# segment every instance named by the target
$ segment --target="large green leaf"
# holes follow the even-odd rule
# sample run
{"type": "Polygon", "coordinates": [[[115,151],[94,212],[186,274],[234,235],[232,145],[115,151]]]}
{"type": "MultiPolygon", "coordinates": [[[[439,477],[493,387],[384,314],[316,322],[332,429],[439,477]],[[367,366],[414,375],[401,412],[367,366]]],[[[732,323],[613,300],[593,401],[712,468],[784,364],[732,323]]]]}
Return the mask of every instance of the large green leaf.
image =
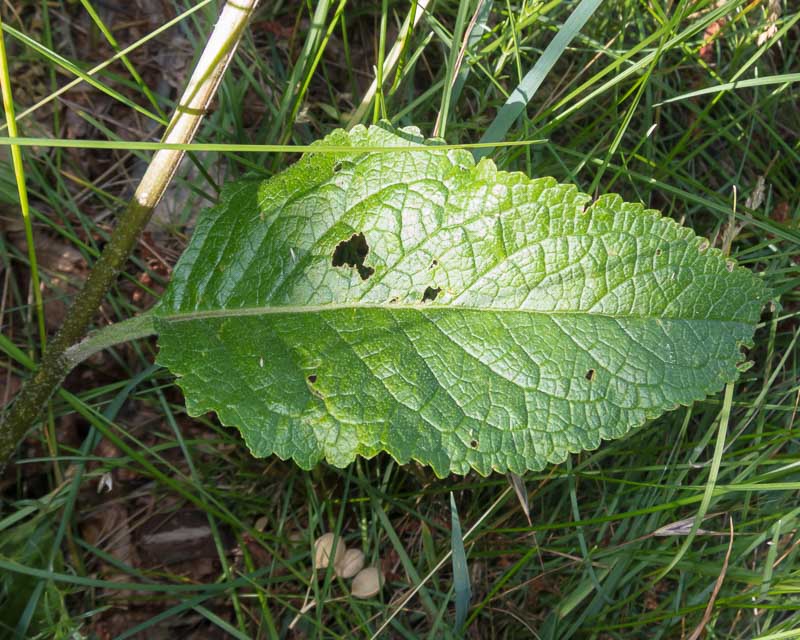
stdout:
{"type": "Polygon", "coordinates": [[[749,343],[767,293],[759,278],[728,261],[706,241],[671,220],[611,195],[592,202],[574,187],[497,170],[491,160],[475,164],[468,152],[437,149],[412,131],[395,132],[378,126],[331,133],[322,143],[350,149],[311,154],[271,180],[238,182],[226,188],[219,206],[203,214],[156,313],[161,362],[176,374],[192,416],[215,410],[223,424],[238,426],[254,456],[280,455],[308,468],[323,458],[338,466],[385,450],[402,463],[412,459],[431,465],[437,474],[537,469],[622,434],[669,409],[701,399],[737,377],[741,345],[749,343]],[[377,151],[400,146],[413,147],[414,151],[377,151]]]}

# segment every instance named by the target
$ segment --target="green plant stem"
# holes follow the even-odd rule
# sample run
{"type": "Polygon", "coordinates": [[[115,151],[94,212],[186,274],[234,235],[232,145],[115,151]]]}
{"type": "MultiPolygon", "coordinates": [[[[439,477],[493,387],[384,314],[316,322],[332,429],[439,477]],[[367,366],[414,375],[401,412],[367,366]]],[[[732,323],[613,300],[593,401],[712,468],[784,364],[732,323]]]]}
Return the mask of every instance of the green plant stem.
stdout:
{"type": "MultiPolygon", "coordinates": [[[[424,15],[432,0],[420,0],[417,4],[416,10],[407,16],[401,28],[396,41],[384,60],[382,68],[382,78],[387,77],[398,62],[405,45],[412,32],[424,15]]],[[[365,93],[359,105],[348,120],[347,128],[351,128],[362,121],[378,91],[378,80],[377,75],[365,93]]]]}
{"type": "MultiPolygon", "coordinates": [[[[97,309],[133,250],[139,237],[175,173],[184,154],[182,150],[160,149],[155,154],[132,199],[89,276],[83,289],[76,298],[60,330],[50,343],[34,376],[26,382],[0,426],[0,465],[4,465],[72,366],[67,350],[84,336],[97,309]]],[[[164,143],[187,143],[192,140],[208,108],[241,37],[248,20],[258,4],[258,0],[237,0],[225,4],[217,22],[163,138],[164,143]]]]}
{"type": "MultiPolygon", "coordinates": [[[[459,8],[451,40],[446,64],[445,83],[443,88],[441,104],[432,133],[433,137],[445,138],[447,123],[451,106],[451,95],[456,77],[468,42],[469,32],[474,21],[470,25],[465,32],[464,25],[471,2],[460,2],[459,8]],[[459,48],[459,43],[463,38],[463,45],[459,48]]],[[[477,17],[479,6],[473,17],[477,17]]]]}
{"type": "MultiPolygon", "coordinates": [[[[25,177],[24,167],[20,147],[12,142],[10,149],[25,232],[31,278],[31,286],[36,313],[41,348],[44,350],[46,345],[46,336],[43,305],[35,247],[25,177]]],[[[0,30],[0,89],[9,137],[13,140],[18,137],[18,133],[9,72],[9,68],[2,31],[0,30]]],[[[0,17],[0,29],[2,28],[2,17],[0,17]]]]}

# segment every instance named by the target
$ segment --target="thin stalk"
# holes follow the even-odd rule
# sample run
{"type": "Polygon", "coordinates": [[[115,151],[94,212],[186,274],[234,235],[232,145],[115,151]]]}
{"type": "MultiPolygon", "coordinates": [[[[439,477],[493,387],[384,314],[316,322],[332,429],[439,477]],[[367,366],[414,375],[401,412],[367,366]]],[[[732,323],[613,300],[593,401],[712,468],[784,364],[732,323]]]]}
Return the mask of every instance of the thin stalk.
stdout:
{"type": "MultiPolygon", "coordinates": [[[[38,329],[40,350],[45,353],[47,341],[42,294],[35,248],[25,174],[20,147],[12,143],[11,148],[12,162],[15,175],[26,240],[31,280],[31,287],[38,329]]],[[[0,17],[0,89],[9,136],[12,140],[18,136],[17,126],[7,58],[2,31],[2,17],[0,17]]],[[[50,455],[57,459],[57,447],[53,417],[48,405],[48,411],[45,438],[50,455]]],[[[53,467],[57,481],[61,482],[60,466],[57,461],[53,467]]]]}
{"type": "MultiPolygon", "coordinates": [[[[286,122],[294,123],[298,113],[303,103],[303,98],[306,94],[315,71],[324,53],[329,40],[336,26],[336,24],[343,16],[344,10],[347,0],[340,0],[339,4],[336,9],[333,18],[329,24],[325,34],[312,62],[306,74],[296,100],[290,116],[286,122]]],[[[290,137],[291,129],[287,128],[286,134],[284,137],[287,141],[290,137]]]]}
{"type": "MultiPolygon", "coordinates": [[[[66,350],[84,336],[97,309],[133,250],[140,235],[174,175],[184,154],[183,150],[160,149],[155,154],[132,199],[89,276],[83,289],[76,298],[61,328],[49,345],[35,374],[25,384],[0,426],[0,465],[4,465],[15,449],[17,444],[36,420],[45,404],[63,380],[71,365],[66,350]]],[[[241,37],[248,20],[258,4],[258,0],[237,0],[226,3],[163,137],[165,143],[187,143],[192,140],[208,108],[241,37]]]]}
{"type": "MultiPolygon", "coordinates": [[[[454,84],[468,41],[470,27],[465,32],[464,25],[471,2],[460,2],[454,28],[450,42],[450,46],[446,64],[445,83],[439,111],[433,131],[433,136],[445,138],[446,133],[446,127],[451,107],[450,100],[454,84]],[[460,49],[457,43],[464,39],[460,49]]],[[[477,7],[471,26],[477,18],[480,7],[477,7]]]]}
{"type": "MultiPolygon", "coordinates": [[[[382,78],[388,76],[399,60],[400,56],[406,45],[407,39],[411,37],[411,33],[420,21],[433,0],[418,0],[416,11],[406,17],[396,41],[386,57],[382,66],[382,78]]],[[[377,75],[365,93],[360,103],[348,121],[347,128],[351,128],[360,122],[367,113],[370,105],[378,90],[378,81],[377,75]]]]}
{"type": "Polygon", "coordinates": [[[386,112],[383,91],[383,83],[384,73],[383,73],[385,53],[388,6],[388,0],[382,0],[378,50],[378,60],[376,70],[377,93],[373,111],[373,122],[377,123],[381,117],[386,117],[386,112]]]}
{"type": "Polygon", "coordinates": [[[0,90],[2,94],[2,100],[9,136],[12,140],[10,148],[25,231],[31,277],[31,283],[38,324],[40,344],[43,351],[46,344],[46,336],[43,306],[37,261],[36,257],[24,168],[20,147],[12,142],[18,136],[8,64],[2,31],[2,18],[0,15],[0,90]]]}

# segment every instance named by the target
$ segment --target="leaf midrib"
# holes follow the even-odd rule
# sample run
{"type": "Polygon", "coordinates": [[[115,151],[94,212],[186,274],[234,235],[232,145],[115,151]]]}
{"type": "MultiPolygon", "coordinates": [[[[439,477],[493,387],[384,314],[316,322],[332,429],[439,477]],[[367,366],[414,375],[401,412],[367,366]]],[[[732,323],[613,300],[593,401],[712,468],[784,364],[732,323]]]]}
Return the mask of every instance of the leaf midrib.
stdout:
{"type": "Polygon", "coordinates": [[[423,303],[415,304],[348,302],[350,303],[332,303],[320,305],[281,305],[237,308],[233,309],[213,309],[160,314],[156,308],[148,314],[160,320],[174,322],[223,318],[250,317],[264,315],[279,315],[310,314],[344,310],[382,310],[394,312],[414,311],[419,312],[444,311],[464,311],[480,313],[521,313],[545,316],[586,316],[613,319],[651,320],[693,322],[711,322],[729,324],[753,324],[749,320],[741,319],[686,317],[638,314],[617,314],[570,310],[555,310],[547,311],[502,307],[483,307],[479,306],[423,303]]]}

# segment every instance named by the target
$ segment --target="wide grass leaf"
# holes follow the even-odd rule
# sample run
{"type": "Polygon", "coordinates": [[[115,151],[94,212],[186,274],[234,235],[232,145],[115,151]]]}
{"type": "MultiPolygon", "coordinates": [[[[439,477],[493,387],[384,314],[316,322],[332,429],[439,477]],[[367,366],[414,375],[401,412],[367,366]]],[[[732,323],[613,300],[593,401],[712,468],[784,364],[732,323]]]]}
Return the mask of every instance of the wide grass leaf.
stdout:
{"type": "Polygon", "coordinates": [[[704,398],[734,379],[768,293],[760,279],[672,220],[611,195],[593,201],[573,186],[498,170],[489,159],[475,164],[469,152],[438,149],[413,130],[393,131],[386,125],[335,132],[320,143],[338,148],[308,154],[284,172],[268,180],[246,180],[227,186],[218,206],[203,214],[155,315],[160,336],[158,361],[176,374],[192,416],[215,410],[223,424],[238,427],[254,456],[277,455],[309,468],[323,458],[338,466],[385,450],[402,463],[414,459],[432,466],[436,474],[534,470],[623,434],[668,410],[704,398]]]}

